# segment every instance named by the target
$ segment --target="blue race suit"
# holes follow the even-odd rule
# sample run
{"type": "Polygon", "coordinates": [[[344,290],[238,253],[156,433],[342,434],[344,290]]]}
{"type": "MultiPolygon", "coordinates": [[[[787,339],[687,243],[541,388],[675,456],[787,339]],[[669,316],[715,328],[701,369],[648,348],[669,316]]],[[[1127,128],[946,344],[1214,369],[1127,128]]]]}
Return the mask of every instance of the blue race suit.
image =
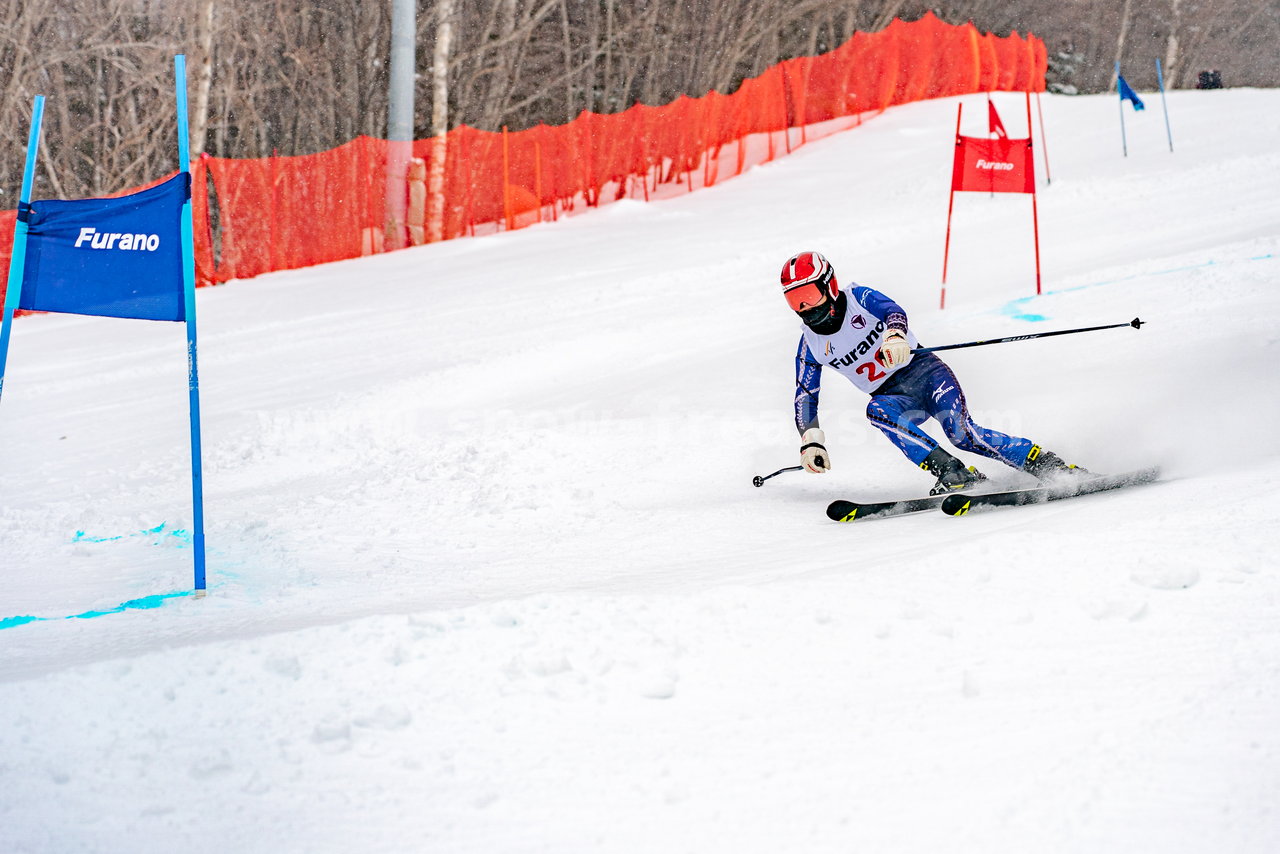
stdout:
{"type": "MultiPolygon", "coordinates": [[[[950,367],[933,353],[917,353],[907,365],[895,371],[871,393],[866,412],[867,418],[891,440],[914,464],[919,465],[940,443],[918,428],[931,417],[941,424],[949,441],[959,449],[1000,461],[1014,468],[1022,468],[1033,444],[1029,439],[1009,435],[977,425],[970,416],[963,390],[950,367]]],[[[800,432],[818,425],[818,404],[823,364],[813,355],[802,335],[796,358],[795,421],[800,432]]],[[[888,297],[870,288],[854,287],[850,291],[860,307],[876,319],[887,320],[889,328],[906,328],[906,313],[888,297]]]]}

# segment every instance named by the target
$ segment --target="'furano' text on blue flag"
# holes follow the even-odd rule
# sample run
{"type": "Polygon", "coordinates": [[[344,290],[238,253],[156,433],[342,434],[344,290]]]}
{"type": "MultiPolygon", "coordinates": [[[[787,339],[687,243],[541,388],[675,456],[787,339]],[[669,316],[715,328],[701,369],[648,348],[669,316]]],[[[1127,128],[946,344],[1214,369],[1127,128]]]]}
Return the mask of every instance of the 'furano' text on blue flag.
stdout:
{"type": "Polygon", "coordinates": [[[185,311],[180,225],[182,206],[189,197],[189,173],[183,172],[156,186],[121,198],[35,201],[19,212],[28,222],[27,247],[19,309],[139,319],[184,321],[185,311]]]}

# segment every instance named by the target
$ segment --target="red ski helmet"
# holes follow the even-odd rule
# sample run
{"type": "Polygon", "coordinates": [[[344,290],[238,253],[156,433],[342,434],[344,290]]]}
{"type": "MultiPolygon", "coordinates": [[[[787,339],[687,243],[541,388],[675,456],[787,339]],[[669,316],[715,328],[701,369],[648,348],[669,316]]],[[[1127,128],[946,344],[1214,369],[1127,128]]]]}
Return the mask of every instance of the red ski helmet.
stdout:
{"type": "Polygon", "coordinates": [[[804,312],[823,304],[827,298],[836,299],[839,293],[837,281],[832,267],[825,257],[814,251],[805,251],[794,256],[785,263],[781,273],[781,283],[784,295],[793,311],[804,312]]]}

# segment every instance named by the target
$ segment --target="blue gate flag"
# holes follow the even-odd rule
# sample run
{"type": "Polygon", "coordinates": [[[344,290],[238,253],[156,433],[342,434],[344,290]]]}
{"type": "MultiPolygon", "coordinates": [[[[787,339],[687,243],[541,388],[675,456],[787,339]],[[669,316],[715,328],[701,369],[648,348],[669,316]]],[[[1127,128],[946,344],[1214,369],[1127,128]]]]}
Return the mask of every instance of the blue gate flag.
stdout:
{"type": "Polygon", "coordinates": [[[1118,89],[1121,100],[1128,100],[1132,102],[1135,111],[1141,111],[1146,107],[1137,94],[1125,80],[1122,76],[1118,76],[1118,89]]]}
{"type": "Polygon", "coordinates": [[[14,312],[18,309],[153,320],[185,321],[191,437],[194,583],[198,597],[206,588],[199,392],[197,353],[194,249],[192,230],[190,159],[185,55],[174,56],[179,170],[176,176],[142,191],[110,199],[31,201],[45,96],[35,96],[0,328],[0,389],[2,393],[14,312]]]}
{"type": "Polygon", "coordinates": [[[182,321],[186,318],[184,291],[182,240],[180,226],[184,203],[190,198],[190,174],[182,172],[156,186],[118,198],[73,200],[38,200],[20,208],[19,216],[27,222],[28,235],[19,309],[153,320],[182,321]]]}

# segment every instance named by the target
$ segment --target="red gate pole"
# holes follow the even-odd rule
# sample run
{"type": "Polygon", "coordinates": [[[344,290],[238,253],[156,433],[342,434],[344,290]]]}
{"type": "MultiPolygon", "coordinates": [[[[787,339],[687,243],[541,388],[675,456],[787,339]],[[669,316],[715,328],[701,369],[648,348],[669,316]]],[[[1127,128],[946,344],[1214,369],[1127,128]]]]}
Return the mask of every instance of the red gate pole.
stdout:
{"type": "Polygon", "coordinates": [[[1036,92],[1037,109],[1042,141],[1042,154],[1045,166],[1046,176],[1046,183],[1051,185],[1051,176],[1047,148],[1047,139],[1045,135],[1042,109],[1041,104],[1040,92],[1036,92]]]}
{"type": "Polygon", "coordinates": [[[1040,253],[1038,234],[1038,219],[1036,199],[1036,195],[1033,189],[1032,196],[1033,218],[1033,230],[1035,245],[1036,283],[1036,294],[1041,295],[1041,276],[1040,253]]]}
{"type": "Polygon", "coordinates": [[[1028,134],[1027,145],[1031,156],[1028,168],[1032,187],[1033,235],[1035,251],[1036,277],[1036,294],[1041,295],[1041,274],[1040,251],[1038,233],[1038,215],[1035,184],[1034,179],[1034,154],[1030,97],[1029,89],[1026,93],[1026,106],[1028,126],[1028,134]]]}
{"type": "MultiPolygon", "coordinates": [[[[949,246],[955,189],[954,156],[953,159],[953,173],[949,198],[946,232],[946,237],[944,247],[944,260],[941,283],[940,309],[945,309],[946,279],[949,255],[949,246]]],[[[960,146],[960,129],[963,103],[958,104],[955,138],[955,144],[960,146]]]]}
{"type": "Polygon", "coordinates": [[[944,248],[944,260],[941,284],[940,305],[940,309],[945,309],[946,282],[952,214],[955,190],[951,190],[949,198],[946,233],[946,238],[944,248]]]}

